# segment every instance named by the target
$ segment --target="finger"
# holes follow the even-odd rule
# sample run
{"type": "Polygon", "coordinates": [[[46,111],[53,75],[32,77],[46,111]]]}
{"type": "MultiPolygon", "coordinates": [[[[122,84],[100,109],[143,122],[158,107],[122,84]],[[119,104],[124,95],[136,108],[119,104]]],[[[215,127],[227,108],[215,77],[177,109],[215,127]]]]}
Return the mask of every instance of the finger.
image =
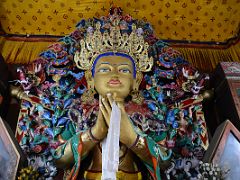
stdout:
{"type": "Polygon", "coordinates": [[[99,104],[100,110],[105,120],[107,121],[107,119],[109,119],[108,113],[104,106],[102,105],[104,104],[100,104],[100,106],[99,104]]]}
{"type": "Polygon", "coordinates": [[[114,101],[111,93],[107,93],[107,98],[112,109],[113,100],[114,101]]]}
{"type": "Polygon", "coordinates": [[[122,110],[126,110],[125,109],[123,102],[118,102],[116,103],[118,107],[122,110]]]}
{"type": "Polygon", "coordinates": [[[124,102],[124,98],[119,97],[119,96],[116,92],[111,95],[113,100],[113,101],[118,102],[124,102]]]}
{"type": "Polygon", "coordinates": [[[99,107],[102,106],[102,97],[103,96],[99,95],[99,107]]]}
{"type": "Polygon", "coordinates": [[[112,110],[111,106],[109,102],[106,98],[102,98],[102,103],[104,107],[109,115],[111,114],[111,110],[112,110]]]}
{"type": "Polygon", "coordinates": [[[112,97],[114,101],[118,102],[117,101],[117,93],[115,93],[117,92],[113,93],[112,97]]]}
{"type": "MultiPolygon", "coordinates": [[[[98,119],[103,119],[104,118],[101,110],[99,110],[98,115],[98,119]]],[[[101,106],[101,105],[100,104],[100,106],[101,106]]]]}
{"type": "Polygon", "coordinates": [[[104,117],[101,109],[100,109],[98,113],[98,120],[102,121],[107,128],[109,127],[109,125],[106,121],[104,117]]]}
{"type": "Polygon", "coordinates": [[[110,115],[103,104],[103,100],[102,102],[103,99],[101,95],[100,94],[99,98],[100,114],[101,112],[104,121],[108,128],[110,121],[110,115]]]}

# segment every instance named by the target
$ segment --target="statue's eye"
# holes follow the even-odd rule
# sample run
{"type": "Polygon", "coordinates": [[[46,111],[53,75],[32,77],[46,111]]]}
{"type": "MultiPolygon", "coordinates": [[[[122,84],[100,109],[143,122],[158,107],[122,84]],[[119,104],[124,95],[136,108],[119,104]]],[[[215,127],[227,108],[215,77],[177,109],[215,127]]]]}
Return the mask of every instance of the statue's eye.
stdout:
{"type": "Polygon", "coordinates": [[[131,73],[131,71],[127,68],[123,68],[118,70],[120,71],[118,72],[125,73],[131,73]]]}
{"type": "Polygon", "coordinates": [[[101,68],[97,71],[100,72],[107,72],[111,71],[110,68],[101,68]]]}

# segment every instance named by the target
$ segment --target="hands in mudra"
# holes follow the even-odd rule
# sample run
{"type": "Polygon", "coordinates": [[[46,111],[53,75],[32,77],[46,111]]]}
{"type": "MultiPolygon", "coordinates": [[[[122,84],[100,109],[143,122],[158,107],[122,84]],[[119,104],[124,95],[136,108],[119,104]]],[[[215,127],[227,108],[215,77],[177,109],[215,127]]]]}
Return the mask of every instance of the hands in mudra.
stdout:
{"type": "Polygon", "coordinates": [[[109,93],[104,97],[100,96],[99,99],[99,105],[100,109],[98,114],[98,118],[96,123],[94,127],[93,127],[96,133],[94,133],[97,139],[104,139],[107,135],[108,128],[110,123],[110,118],[112,110],[112,105],[114,101],[120,110],[121,111],[121,115],[120,134],[120,141],[124,144],[129,147],[134,143],[137,137],[137,136],[125,110],[124,104],[124,100],[122,99],[117,98],[117,96],[118,95],[109,93]]]}

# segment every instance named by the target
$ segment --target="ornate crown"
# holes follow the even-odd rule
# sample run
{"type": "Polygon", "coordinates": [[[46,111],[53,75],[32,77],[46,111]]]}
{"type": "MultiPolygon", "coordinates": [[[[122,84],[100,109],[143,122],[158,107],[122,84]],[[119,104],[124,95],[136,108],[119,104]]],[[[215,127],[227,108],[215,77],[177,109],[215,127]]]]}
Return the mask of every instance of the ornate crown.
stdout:
{"type": "Polygon", "coordinates": [[[102,34],[101,31],[101,25],[98,21],[95,26],[95,30],[93,33],[93,28],[88,28],[87,35],[86,33],[85,39],[80,39],[80,51],[76,51],[75,56],[74,54],[74,59],[78,68],[83,70],[87,70],[91,69],[95,59],[102,53],[111,52],[115,52],[128,54],[130,56],[134,59],[137,71],[146,72],[150,71],[153,65],[153,57],[148,57],[148,47],[149,47],[148,43],[144,41],[144,38],[142,34],[142,29],[136,29],[136,25],[132,23],[132,31],[130,34],[126,33],[120,33],[119,20],[115,19],[113,25],[109,30],[105,30],[102,34]]]}

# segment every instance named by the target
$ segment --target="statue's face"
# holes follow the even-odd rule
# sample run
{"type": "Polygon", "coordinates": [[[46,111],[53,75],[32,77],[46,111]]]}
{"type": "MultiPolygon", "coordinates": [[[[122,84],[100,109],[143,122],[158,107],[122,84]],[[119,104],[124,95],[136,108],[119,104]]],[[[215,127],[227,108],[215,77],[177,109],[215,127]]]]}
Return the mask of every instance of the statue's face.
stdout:
{"type": "Polygon", "coordinates": [[[95,88],[98,93],[102,96],[106,96],[107,93],[111,93],[114,97],[120,100],[122,100],[126,98],[129,94],[133,88],[133,83],[134,85],[135,81],[133,73],[133,64],[131,60],[125,57],[119,56],[102,56],[98,61],[95,67],[95,71],[93,79],[95,88]]]}

